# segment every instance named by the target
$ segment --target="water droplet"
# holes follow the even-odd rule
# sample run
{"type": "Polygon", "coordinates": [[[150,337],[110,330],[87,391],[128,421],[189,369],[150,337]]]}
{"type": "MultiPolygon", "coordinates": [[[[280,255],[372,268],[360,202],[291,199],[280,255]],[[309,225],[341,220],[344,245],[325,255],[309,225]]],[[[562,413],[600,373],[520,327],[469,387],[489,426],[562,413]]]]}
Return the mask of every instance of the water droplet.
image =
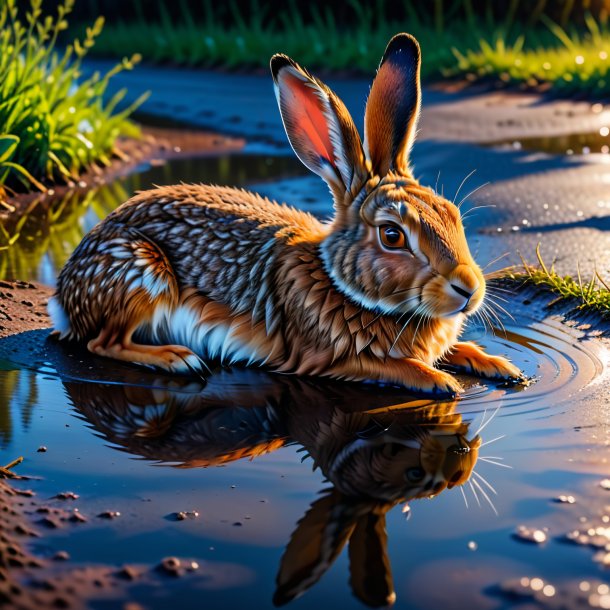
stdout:
{"type": "Polygon", "coordinates": [[[573,504],[577,501],[573,495],[567,495],[561,494],[563,495],[559,495],[556,499],[557,502],[562,503],[573,504]]]}
{"type": "Polygon", "coordinates": [[[518,526],[513,536],[518,540],[526,542],[530,542],[536,544],[541,544],[547,541],[547,534],[542,529],[532,528],[522,525],[518,526]]]}
{"type": "Polygon", "coordinates": [[[468,549],[472,551],[476,551],[478,548],[478,544],[474,541],[469,541],[467,547],[468,545],[468,549]]]}

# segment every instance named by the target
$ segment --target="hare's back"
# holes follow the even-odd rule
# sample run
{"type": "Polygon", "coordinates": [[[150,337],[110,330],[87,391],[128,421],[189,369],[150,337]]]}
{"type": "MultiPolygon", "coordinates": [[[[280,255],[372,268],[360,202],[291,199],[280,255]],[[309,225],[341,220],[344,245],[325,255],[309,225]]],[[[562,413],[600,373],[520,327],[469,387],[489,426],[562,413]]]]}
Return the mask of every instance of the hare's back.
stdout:
{"type": "Polygon", "coordinates": [[[203,293],[220,301],[226,301],[227,292],[250,292],[288,241],[313,236],[324,230],[323,225],[311,215],[271,201],[254,193],[234,188],[199,185],[179,185],[140,192],[109,216],[104,223],[115,228],[117,224],[137,230],[157,245],[168,259],[181,286],[197,288],[203,293]]]}

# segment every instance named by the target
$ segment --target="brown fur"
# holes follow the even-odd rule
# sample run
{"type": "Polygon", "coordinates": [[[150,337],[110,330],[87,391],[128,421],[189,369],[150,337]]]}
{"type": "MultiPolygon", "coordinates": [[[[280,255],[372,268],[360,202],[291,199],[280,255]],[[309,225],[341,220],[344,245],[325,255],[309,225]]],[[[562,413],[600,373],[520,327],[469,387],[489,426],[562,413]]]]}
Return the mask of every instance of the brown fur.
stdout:
{"type": "Polygon", "coordinates": [[[411,177],[407,162],[419,108],[419,48],[413,38],[401,34],[389,44],[367,106],[366,144],[363,149],[351,117],[337,96],[284,55],[273,57],[272,68],[280,107],[290,142],[303,162],[327,181],[334,196],[336,215],[332,223],[323,224],[310,215],[243,190],[203,185],[182,185],[163,187],[137,194],[92,230],[83,240],[59,276],[56,302],[70,322],[61,335],[89,341],[88,348],[97,354],[178,371],[199,368],[199,357],[216,356],[227,362],[243,361],[263,365],[275,371],[356,380],[371,379],[399,384],[422,391],[454,393],[461,388],[454,377],[433,367],[442,358],[480,375],[516,377],[520,372],[505,359],[463,349],[457,342],[466,316],[478,309],[485,295],[485,279],[470,254],[457,207],[411,177]],[[388,250],[379,240],[380,227],[389,224],[400,228],[408,238],[409,250],[388,250]],[[385,107],[382,101],[398,78],[399,87],[385,107]]]}

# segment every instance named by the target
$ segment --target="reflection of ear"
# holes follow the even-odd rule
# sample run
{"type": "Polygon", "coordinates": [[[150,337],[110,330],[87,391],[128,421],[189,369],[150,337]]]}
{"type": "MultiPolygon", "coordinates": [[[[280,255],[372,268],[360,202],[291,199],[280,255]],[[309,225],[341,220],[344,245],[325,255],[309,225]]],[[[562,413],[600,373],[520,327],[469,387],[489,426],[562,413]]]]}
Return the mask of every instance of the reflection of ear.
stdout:
{"type": "Polygon", "coordinates": [[[275,605],[284,605],[302,594],[318,581],[329,568],[340,553],[355,527],[357,508],[342,503],[340,494],[334,489],[313,503],[294,531],[282,558],[276,581],[276,591],[272,600],[275,605]]]}
{"type": "Polygon", "coordinates": [[[387,534],[385,526],[385,514],[389,508],[387,504],[385,507],[378,507],[361,517],[358,521],[350,538],[349,546],[350,568],[350,582],[353,592],[361,601],[369,606],[376,607],[387,606],[393,604],[396,598],[393,585],[390,562],[387,553],[387,534]]]}

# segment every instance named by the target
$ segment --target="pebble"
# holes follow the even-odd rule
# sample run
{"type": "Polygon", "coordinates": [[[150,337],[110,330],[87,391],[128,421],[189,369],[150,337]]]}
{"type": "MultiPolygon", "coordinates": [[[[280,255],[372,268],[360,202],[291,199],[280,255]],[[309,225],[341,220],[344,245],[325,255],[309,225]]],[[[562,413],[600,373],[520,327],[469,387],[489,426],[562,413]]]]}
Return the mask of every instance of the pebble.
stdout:
{"type": "Polygon", "coordinates": [[[605,479],[600,482],[600,487],[605,490],[610,490],[610,479],[605,479]]]}
{"type": "Polygon", "coordinates": [[[55,497],[56,499],[65,500],[77,500],[80,496],[77,494],[73,492],[69,491],[65,492],[62,492],[58,493],[55,497]]]}
{"type": "Polygon", "coordinates": [[[39,446],[39,449],[38,447],[37,452],[42,453],[47,452],[47,447],[43,445],[44,446],[39,446]]]}
{"type": "Polygon", "coordinates": [[[53,560],[60,561],[66,561],[70,558],[69,554],[65,551],[59,551],[54,554],[53,559],[53,560]]]}
{"type": "Polygon", "coordinates": [[[513,535],[516,540],[537,544],[544,544],[547,540],[547,536],[546,532],[541,529],[534,528],[530,528],[523,525],[519,525],[513,535]]]}
{"type": "Polygon", "coordinates": [[[139,577],[139,573],[136,569],[131,566],[125,565],[117,572],[117,576],[123,579],[131,581],[135,580],[139,577]]]}
{"type": "Polygon", "coordinates": [[[469,541],[467,547],[468,545],[468,549],[472,551],[476,551],[478,548],[478,544],[474,541],[469,541]]]}
{"type": "Polygon", "coordinates": [[[163,558],[157,568],[157,569],[171,576],[177,577],[181,577],[187,572],[192,572],[200,568],[199,564],[195,561],[183,560],[181,561],[178,557],[169,557],[163,558]]]}
{"type": "Polygon", "coordinates": [[[555,500],[555,501],[559,503],[574,504],[576,501],[575,497],[571,495],[563,495],[563,494],[558,496],[555,500]]]}
{"type": "Polygon", "coordinates": [[[181,511],[174,513],[171,515],[175,520],[180,521],[188,519],[192,519],[200,517],[199,516],[199,512],[197,511],[181,511]]]}
{"type": "Polygon", "coordinates": [[[108,510],[98,514],[98,518],[113,519],[117,518],[122,514],[118,511],[114,511],[108,510]]]}
{"type": "Polygon", "coordinates": [[[87,522],[87,518],[81,514],[78,510],[79,509],[75,509],[69,518],[71,522],[79,523],[83,523],[87,522]]]}

